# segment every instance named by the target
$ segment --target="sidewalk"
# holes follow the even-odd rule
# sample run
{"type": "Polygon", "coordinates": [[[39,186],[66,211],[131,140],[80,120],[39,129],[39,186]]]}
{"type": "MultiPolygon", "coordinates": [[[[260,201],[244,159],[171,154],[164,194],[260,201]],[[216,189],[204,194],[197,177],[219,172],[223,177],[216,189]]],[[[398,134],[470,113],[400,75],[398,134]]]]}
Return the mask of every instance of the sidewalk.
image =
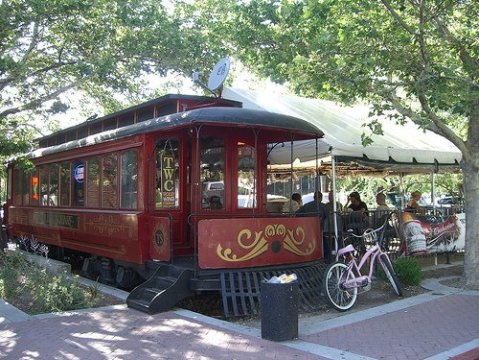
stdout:
{"type": "Polygon", "coordinates": [[[233,359],[424,359],[479,359],[479,291],[463,291],[443,286],[437,281],[430,280],[423,285],[432,291],[425,294],[401,300],[374,308],[349,314],[325,321],[319,321],[314,316],[300,319],[298,340],[277,343],[261,339],[260,326],[244,326],[211,318],[184,310],[171,311],[151,316],[128,308],[124,305],[66,313],[35,316],[20,315],[7,305],[0,303],[0,358],[11,359],[233,359]]]}

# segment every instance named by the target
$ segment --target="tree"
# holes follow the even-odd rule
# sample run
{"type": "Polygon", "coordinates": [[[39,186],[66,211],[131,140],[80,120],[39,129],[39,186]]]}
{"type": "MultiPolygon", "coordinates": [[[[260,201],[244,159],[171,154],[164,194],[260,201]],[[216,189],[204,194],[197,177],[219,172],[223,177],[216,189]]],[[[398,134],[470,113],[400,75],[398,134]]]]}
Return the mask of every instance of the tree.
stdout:
{"type": "Polygon", "coordinates": [[[0,2],[0,145],[0,155],[6,155],[26,149],[31,141],[32,114],[50,114],[64,111],[66,107],[59,97],[72,89],[97,99],[103,104],[109,105],[109,110],[115,110],[115,100],[118,94],[139,94],[142,89],[138,79],[145,73],[154,73],[164,75],[171,71],[190,73],[195,66],[201,66],[200,61],[213,62],[198,44],[198,39],[189,35],[189,29],[177,21],[157,0],[119,0],[115,1],[97,0],[10,0],[0,2]]]}
{"type": "MultiPolygon", "coordinates": [[[[479,45],[479,2],[471,0],[349,0],[297,1],[275,0],[253,0],[245,2],[230,1],[202,3],[202,12],[189,12],[197,24],[207,23],[210,30],[224,35],[225,48],[234,48],[236,56],[258,72],[275,80],[288,83],[295,92],[302,95],[332,99],[348,103],[363,99],[373,105],[376,114],[387,114],[400,122],[411,121],[448,139],[462,151],[461,167],[464,175],[464,190],[467,195],[465,205],[467,220],[465,258],[465,276],[467,285],[479,285],[479,45]],[[226,15],[226,8],[229,15],[215,16],[215,12],[226,15]]],[[[380,123],[371,124],[372,132],[381,133],[380,123]]],[[[365,143],[372,141],[366,136],[365,143]]]]}

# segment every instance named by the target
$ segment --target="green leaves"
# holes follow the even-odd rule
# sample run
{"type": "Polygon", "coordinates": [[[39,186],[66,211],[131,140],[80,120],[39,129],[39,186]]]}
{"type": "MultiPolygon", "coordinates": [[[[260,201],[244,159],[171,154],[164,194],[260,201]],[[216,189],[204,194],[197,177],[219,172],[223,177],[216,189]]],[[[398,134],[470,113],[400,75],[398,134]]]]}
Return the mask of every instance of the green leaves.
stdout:
{"type": "MultiPolygon", "coordinates": [[[[444,136],[451,137],[452,133],[444,132],[438,121],[445,125],[450,124],[444,113],[452,111],[467,118],[477,109],[476,103],[477,97],[470,88],[478,88],[479,46],[475,40],[479,34],[478,17],[479,7],[476,2],[392,2],[387,1],[373,2],[363,0],[335,1],[253,1],[236,4],[234,14],[235,31],[224,32],[230,42],[238,49],[237,56],[253,69],[263,75],[282,82],[287,81],[298,94],[349,102],[364,100],[379,107],[401,104],[406,108],[414,121],[420,121],[422,126],[434,129],[444,136]]],[[[220,28],[226,23],[219,21],[214,26],[220,28]]],[[[227,7],[234,3],[226,1],[222,6],[227,7]]],[[[211,15],[211,8],[206,7],[206,14],[211,15]]],[[[459,137],[453,141],[461,141],[459,137]]]]}
{"type": "MultiPolygon", "coordinates": [[[[106,101],[111,110],[112,100],[120,94],[126,97],[142,95],[143,89],[138,80],[144,75],[152,72],[164,75],[171,71],[189,74],[194,67],[201,67],[201,61],[211,64],[220,57],[215,55],[213,60],[211,52],[202,52],[205,37],[195,38],[196,32],[169,14],[161,4],[152,0],[119,0],[115,1],[97,0],[78,1],[74,0],[11,0],[0,2],[0,30],[2,34],[0,41],[0,124],[8,128],[6,120],[21,114],[24,116],[55,113],[64,109],[57,97],[73,89],[93,97],[101,102],[106,101]]],[[[22,121],[23,131],[32,131],[22,121]]],[[[13,131],[21,130],[17,127],[7,129],[13,131]]],[[[39,137],[37,133],[31,137],[39,137]]]]}

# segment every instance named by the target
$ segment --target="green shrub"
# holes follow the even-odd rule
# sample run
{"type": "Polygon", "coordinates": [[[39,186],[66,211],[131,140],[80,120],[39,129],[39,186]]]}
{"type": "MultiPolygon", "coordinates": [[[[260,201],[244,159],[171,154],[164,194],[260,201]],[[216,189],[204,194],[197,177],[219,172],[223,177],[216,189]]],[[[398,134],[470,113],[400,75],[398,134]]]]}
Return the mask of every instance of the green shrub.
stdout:
{"type": "Polygon", "coordinates": [[[84,292],[80,285],[74,280],[63,275],[55,276],[50,275],[44,271],[40,271],[35,274],[37,286],[34,287],[31,294],[33,302],[33,307],[34,311],[39,313],[48,312],[54,312],[70,310],[86,307],[87,303],[85,299],[84,292]]]}
{"type": "Polygon", "coordinates": [[[416,258],[409,257],[407,258],[400,258],[393,261],[393,267],[398,279],[402,285],[407,286],[415,286],[419,285],[422,279],[422,272],[421,266],[419,262],[416,258]]]}
{"type": "Polygon", "coordinates": [[[15,253],[7,255],[4,251],[0,251],[0,297],[7,300],[17,297],[22,293],[27,285],[23,281],[25,278],[24,274],[29,274],[32,265],[19,253],[15,253]]]}
{"type": "Polygon", "coordinates": [[[0,297],[18,307],[29,314],[33,314],[71,310],[87,307],[93,305],[98,299],[99,295],[98,291],[83,288],[77,279],[69,277],[65,274],[55,276],[47,273],[46,269],[31,263],[26,259],[22,253],[18,252],[6,254],[0,250],[0,297]]]}

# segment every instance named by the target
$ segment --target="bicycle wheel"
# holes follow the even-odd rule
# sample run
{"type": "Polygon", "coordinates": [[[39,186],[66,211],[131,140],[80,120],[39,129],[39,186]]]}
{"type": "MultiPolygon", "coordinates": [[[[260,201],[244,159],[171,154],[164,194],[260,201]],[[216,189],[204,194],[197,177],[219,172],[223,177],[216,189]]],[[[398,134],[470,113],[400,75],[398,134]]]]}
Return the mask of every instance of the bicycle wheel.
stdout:
{"type": "Polygon", "coordinates": [[[323,284],[323,291],[329,301],[336,310],[341,311],[349,310],[356,302],[358,289],[356,287],[347,289],[343,287],[343,283],[348,279],[352,279],[356,276],[351,272],[348,273],[348,266],[342,262],[338,261],[329,265],[324,275],[323,284]]]}
{"type": "Polygon", "coordinates": [[[390,260],[386,254],[381,254],[379,257],[379,264],[380,262],[382,268],[393,288],[395,292],[398,296],[402,296],[402,291],[390,260]]]}

